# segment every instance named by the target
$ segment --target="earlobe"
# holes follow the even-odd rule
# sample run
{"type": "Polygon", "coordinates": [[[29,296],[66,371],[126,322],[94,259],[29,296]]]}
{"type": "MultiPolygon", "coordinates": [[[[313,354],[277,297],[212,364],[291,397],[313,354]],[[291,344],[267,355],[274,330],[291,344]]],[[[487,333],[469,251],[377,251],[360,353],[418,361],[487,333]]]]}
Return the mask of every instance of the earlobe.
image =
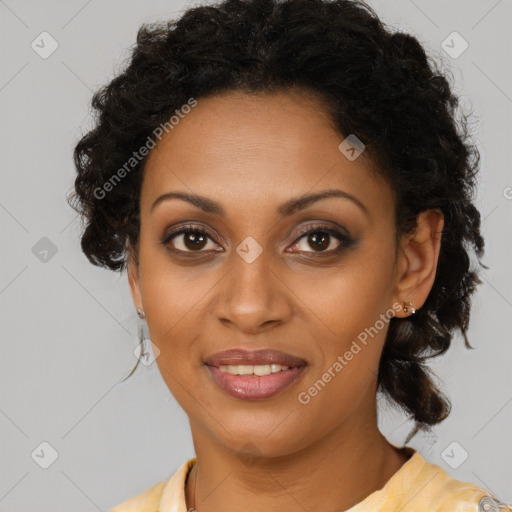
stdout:
{"type": "Polygon", "coordinates": [[[444,218],[442,212],[437,209],[430,209],[418,213],[416,230],[412,233],[404,234],[400,242],[397,283],[395,294],[395,300],[401,304],[407,305],[396,316],[409,316],[414,310],[418,310],[426,300],[434,283],[440,251],[442,231],[444,226],[444,218]]]}

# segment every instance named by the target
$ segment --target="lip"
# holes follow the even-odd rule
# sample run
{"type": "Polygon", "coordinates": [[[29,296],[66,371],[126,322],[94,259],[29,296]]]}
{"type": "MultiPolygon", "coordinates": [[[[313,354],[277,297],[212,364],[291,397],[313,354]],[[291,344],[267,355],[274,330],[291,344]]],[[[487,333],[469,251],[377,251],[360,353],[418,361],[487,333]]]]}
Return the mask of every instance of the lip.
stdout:
{"type": "Polygon", "coordinates": [[[225,372],[214,366],[205,366],[214,380],[227,394],[236,398],[247,400],[259,400],[269,398],[279,393],[289,387],[296,381],[306,368],[306,365],[303,365],[263,376],[249,375],[235,375],[225,372]]]}
{"type": "Polygon", "coordinates": [[[272,397],[291,386],[300,376],[306,368],[307,364],[305,360],[287,353],[271,349],[262,349],[251,351],[244,349],[232,349],[214,354],[206,359],[205,365],[213,379],[227,394],[236,398],[247,400],[258,400],[272,397]],[[218,368],[218,366],[229,365],[265,365],[268,364],[277,364],[290,367],[288,369],[262,376],[250,375],[233,375],[218,368]]]}
{"type": "Polygon", "coordinates": [[[205,364],[211,367],[218,367],[222,365],[254,365],[277,364],[294,368],[306,365],[306,361],[296,356],[277,350],[264,348],[256,350],[240,349],[232,349],[217,353],[210,356],[205,360],[205,364]]]}

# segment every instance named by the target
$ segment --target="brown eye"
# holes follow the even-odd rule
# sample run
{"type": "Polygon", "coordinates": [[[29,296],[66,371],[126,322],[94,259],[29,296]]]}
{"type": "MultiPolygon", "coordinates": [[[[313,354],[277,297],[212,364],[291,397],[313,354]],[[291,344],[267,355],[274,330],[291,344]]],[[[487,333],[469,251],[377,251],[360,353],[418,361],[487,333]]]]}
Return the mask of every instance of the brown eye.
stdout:
{"type": "Polygon", "coordinates": [[[345,234],[330,228],[324,227],[318,227],[310,229],[303,233],[301,237],[295,242],[291,248],[292,252],[296,250],[300,252],[313,253],[334,253],[339,252],[350,245],[352,242],[351,238],[345,234]]]}
{"type": "Polygon", "coordinates": [[[313,234],[308,235],[307,239],[307,243],[316,251],[317,250],[322,251],[328,248],[329,244],[330,246],[331,235],[322,232],[318,232],[313,234]]]}
{"type": "Polygon", "coordinates": [[[193,228],[184,228],[167,236],[163,242],[165,246],[175,251],[188,252],[206,252],[202,249],[211,250],[216,250],[217,246],[218,246],[208,234],[207,232],[194,226],[193,228]],[[211,246],[208,248],[208,242],[211,242],[211,246]],[[170,248],[169,246],[172,240],[172,245],[170,248]]]}

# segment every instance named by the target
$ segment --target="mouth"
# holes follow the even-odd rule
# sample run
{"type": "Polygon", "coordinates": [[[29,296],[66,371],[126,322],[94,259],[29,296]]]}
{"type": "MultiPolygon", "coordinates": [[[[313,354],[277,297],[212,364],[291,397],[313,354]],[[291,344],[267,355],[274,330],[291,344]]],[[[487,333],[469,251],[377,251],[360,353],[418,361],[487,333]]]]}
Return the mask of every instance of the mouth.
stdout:
{"type": "Polygon", "coordinates": [[[300,358],[280,351],[268,349],[262,349],[255,351],[251,351],[240,349],[234,349],[218,353],[206,359],[205,365],[211,376],[218,386],[229,395],[240,399],[251,400],[257,400],[269,398],[283,391],[292,385],[306,369],[308,363],[300,358]]]}

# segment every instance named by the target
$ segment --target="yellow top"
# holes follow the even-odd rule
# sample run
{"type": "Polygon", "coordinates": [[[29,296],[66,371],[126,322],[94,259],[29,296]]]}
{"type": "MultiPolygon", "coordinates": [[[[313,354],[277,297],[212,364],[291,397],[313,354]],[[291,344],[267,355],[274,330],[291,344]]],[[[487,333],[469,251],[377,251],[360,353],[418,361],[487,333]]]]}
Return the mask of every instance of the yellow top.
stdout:
{"type": "MultiPolygon", "coordinates": [[[[372,493],[346,512],[512,512],[512,507],[499,502],[494,496],[473,484],[459,481],[451,477],[439,466],[427,462],[419,452],[409,448],[412,455],[388,481],[383,488],[372,493]]],[[[110,510],[110,512],[187,512],[184,491],[187,474],[196,461],[195,457],[183,463],[169,479],[158,483],[141,494],[133,497],[110,510]]]]}

